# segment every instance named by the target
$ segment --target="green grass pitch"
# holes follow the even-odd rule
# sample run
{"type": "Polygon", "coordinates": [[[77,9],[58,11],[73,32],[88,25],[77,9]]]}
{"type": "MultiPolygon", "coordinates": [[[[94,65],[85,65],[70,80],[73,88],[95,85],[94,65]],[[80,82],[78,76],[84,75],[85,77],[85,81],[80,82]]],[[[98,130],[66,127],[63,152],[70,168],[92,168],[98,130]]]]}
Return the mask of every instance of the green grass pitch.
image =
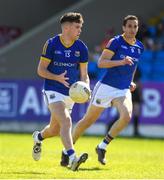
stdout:
{"type": "Polygon", "coordinates": [[[98,163],[97,158],[95,151],[96,145],[101,141],[102,137],[98,137],[86,136],[80,138],[76,144],[75,147],[78,155],[82,152],[88,152],[89,158],[86,163],[82,164],[77,172],[73,172],[66,168],[60,166],[60,161],[62,145],[59,137],[48,139],[44,141],[42,151],[42,157],[40,161],[36,162],[32,159],[31,154],[33,142],[30,134],[0,134],[0,179],[164,179],[164,140],[152,139],[123,138],[117,138],[109,145],[106,157],[107,157],[107,165],[104,166],[98,163]]]}

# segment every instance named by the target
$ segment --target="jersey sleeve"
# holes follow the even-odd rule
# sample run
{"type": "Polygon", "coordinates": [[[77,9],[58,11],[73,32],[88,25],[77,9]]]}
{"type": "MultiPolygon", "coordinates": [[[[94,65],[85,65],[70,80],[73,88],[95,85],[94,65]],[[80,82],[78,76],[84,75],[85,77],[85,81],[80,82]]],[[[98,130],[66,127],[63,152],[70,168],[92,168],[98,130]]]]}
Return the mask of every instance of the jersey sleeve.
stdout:
{"type": "Polygon", "coordinates": [[[43,47],[42,53],[41,56],[41,60],[51,61],[53,58],[53,48],[51,39],[47,40],[43,47]]]}
{"type": "Polygon", "coordinates": [[[80,63],[84,63],[88,62],[88,50],[87,46],[83,43],[81,43],[80,52],[80,63]]]}
{"type": "Polygon", "coordinates": [[[119,44],[118,40],[114,38],[110,40],[109,41],[107,44],[105,49],[108,50],[114,54],[115,54],[118,48],[119,44]]]}

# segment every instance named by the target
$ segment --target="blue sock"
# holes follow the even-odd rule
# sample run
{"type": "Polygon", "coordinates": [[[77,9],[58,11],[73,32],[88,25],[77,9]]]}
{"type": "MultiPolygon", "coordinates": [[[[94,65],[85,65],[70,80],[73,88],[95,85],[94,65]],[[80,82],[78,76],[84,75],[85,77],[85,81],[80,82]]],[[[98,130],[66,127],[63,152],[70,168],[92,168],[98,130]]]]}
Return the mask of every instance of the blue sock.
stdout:
{"type": "Polygon", "coordinates": [[[40,132],[38,135],[38,137],[39,141],[43,141],[44,139],[41,134],[40,132]]]}
{"type": "Polygon", "coordinates": [[[108,134],[107,134],[103,141],[104,143],[109,144],[113,139],[113,137],[108,134]]]}
{"type": "Polygon", "coordinates": [[[68,157],[69,156],[70,156],[74,154],[76,152],[72,149],[71,149],[67,150],[68,157]]]}
{"type": "Polygon", "coordinates": [[[109,144],[109,142],[105,139],[102,141],[106,144],[109,144]]]}

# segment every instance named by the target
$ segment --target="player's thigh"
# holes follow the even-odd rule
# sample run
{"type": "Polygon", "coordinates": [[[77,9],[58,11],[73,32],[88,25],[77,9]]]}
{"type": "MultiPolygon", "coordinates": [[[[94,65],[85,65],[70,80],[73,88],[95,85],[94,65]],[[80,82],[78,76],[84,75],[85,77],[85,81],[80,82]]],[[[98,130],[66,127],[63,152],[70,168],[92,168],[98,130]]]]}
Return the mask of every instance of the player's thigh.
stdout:
{"type": "Polygon", "coordinates": [[[60,127],[62,123],[70,125],[71,121],[71,118],[69,112],[66,108],[64,102],[60,101],[58,102],[56,102],[49,104],[49,109],[51,113],[51,117],[54,118],[54,121],[59,123],[60,127]]]}
{"type": "Polygon", "coordinates": [[[122,96],[124,97],[118,97],[112,100],[112,105],[116,107],[118,110],[120,114],[120,116],[126,117],[127,118],[131,118],[132,114],[132,101],[130,97],[122,96]]]}
{"type": "Polygon", "coordinates": [[[85,115],[84,114],[83,120],[88,121],[92,123],[94,123],[100,116],[104,109],[103,107],[99,107],[92,104],[90,104],[85,115]]]}

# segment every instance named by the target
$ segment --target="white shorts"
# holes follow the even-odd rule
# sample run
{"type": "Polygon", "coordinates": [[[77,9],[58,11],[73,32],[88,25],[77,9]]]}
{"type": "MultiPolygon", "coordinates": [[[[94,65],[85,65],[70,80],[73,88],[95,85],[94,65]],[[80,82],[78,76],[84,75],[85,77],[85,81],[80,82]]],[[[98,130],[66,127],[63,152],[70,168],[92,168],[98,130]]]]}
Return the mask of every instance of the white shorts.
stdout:
{"type": "Polygon", "coordinates": [[[71,114],[74,103],[74,101],[68,96],[62,94],[58,92],[49,90],[42,90],[43,95],[45,104],[48,106],[49,104],[57,102],[64,102],[64,103],[66,107],[70,113],[71,114]]]}
{"type": "Polygon", "coordinates": [[[102,107],[105,108],[112,106],[111,105],[112,100],[119,97],[125,97],[123,96],[130,98],[131,100],[131,93],[129,89],[125,89],[121,90],[117,88],[112,87],[108,85],[104,84],[100,82],[98,82],[95,86],[92,94],[91,103],[92,104],[96,106],[102,107]]]}

